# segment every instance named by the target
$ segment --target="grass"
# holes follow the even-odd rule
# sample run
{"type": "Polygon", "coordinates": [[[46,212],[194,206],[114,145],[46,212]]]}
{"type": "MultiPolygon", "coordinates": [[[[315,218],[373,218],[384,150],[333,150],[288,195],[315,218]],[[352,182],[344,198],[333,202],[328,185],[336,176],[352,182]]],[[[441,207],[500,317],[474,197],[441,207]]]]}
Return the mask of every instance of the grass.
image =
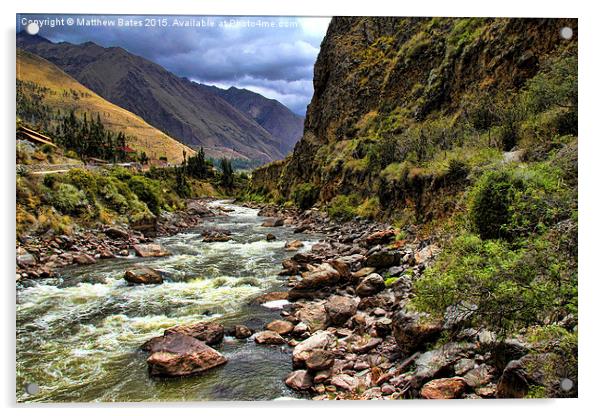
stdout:
{"type": "Polygon", "coordinates": [[[85,87],[51,63],[33,54],[18,49],[17,54],[17,79],[27,82],[32,82],[48,89],[44,100],[46,105],[65,114],[74,109],[79,113],[85,112],[91,115],[99,114],[102,122],[108,129],[116,132],[121,131],[133,138],[129,146],[138,151],[144,151],[152,159],[157,160],[162,156],[166,156],[169,162],[181,162],[183,158],[182,152],[186,151],[189,156],[195,154],[193,150],[148,124],[140,117],[124,109],[109,102],[85,87]]]}

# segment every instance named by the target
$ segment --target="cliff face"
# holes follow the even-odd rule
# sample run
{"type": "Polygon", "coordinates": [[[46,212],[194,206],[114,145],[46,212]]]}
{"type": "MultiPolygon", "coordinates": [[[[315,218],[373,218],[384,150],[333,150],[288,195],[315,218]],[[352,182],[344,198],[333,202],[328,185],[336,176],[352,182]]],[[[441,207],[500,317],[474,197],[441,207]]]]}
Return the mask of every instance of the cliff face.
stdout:
{"type": "MultiPolygon", "coordinates": [[[[416,152],[400,155],[375,168],[366,168],[370,154],[385,141],[392,138],[404,145],[405,133],[420,128],[419,136],[438,135],[429,127],[438,120],[446,120],[445,131],[452,131],[477,98],[488,97],[492,99],[515,94],[534,76],[551,57],[559,56],[576,45],[577,20],[571,19],[525,19],[337,17],[332,20],[322,45],[314,70],[314,95],[308,109],[302,139],[286,162],[260,168],[254,176],[255,187],[289,199],[297,184],[308,183],[320,188],[320,202],[327,202],[337,194],[355,192],[366,198],[382,190],[382,170],[394,171],[391,162],[402,163],[416,152]],[[575,34],[572,41],[563,40],[558,33],[563,26],[572,27],[575,34]],[[280,178],[276,183],[262,181],[274,177],[280,178]]],[[[439,143],[433,147],[446,148],[439,143]]],[[[454,133],[451,141],[460,136],[454,133]]]]}

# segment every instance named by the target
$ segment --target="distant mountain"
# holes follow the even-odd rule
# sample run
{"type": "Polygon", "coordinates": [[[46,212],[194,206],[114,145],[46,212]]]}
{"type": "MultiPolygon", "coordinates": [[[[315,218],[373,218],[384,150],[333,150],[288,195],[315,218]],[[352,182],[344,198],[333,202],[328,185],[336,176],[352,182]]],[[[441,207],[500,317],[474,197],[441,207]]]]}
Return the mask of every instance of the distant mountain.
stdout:
{"type": "Polygon", "coordinates": [[[215,92],[236,108],[249,116],[274,136],[280,143],[280,150],[285,154],[293,150],[294,146],[301,137],[303,133],[303,128],[304,118],[294,113],[289,109],[278,101],[273,99],[269,99],[257,93],[244,89],[233,87],[226,90],[215,87],[212,87],[215,92]]]}
{"type": "Polygon", "coordinates": [[[50,62],[32,53],[17,49],[17,80],[25,83],[19,90],[21,94],[27,94],[29,99],[40,107],[46,106],[53,111],[60,110],[63,115],[73,110],[78,114],[87,113],[89,117],[100,116],[102,122],[106,128],[116,133],[123,132],[134,139],[127,145],[138,151],[144,151],[152,159],[157,160],[164,155],[171,162],[181,162],[185,150],[190,156],[194,152],[185,145],[175,140],[147,123],[140,117],[104,99],[83,85],[50,62]]]}
{"type": "Polygon", "coordinates": [[[17,47],[33,52],[58,66],[81,83],[106,99],[140,116],[147,122],[182,142],[193,147],[203,146],[208,155],[214,157],[247,158],[265,162],[282,158],[286,148],[268,130],[224,99],[211,88],[177,76],[154,63],[118,47],[105,48],[91,42],[76,45],[65,42],[53,43],[40,36],[32,36],[22,32],[17,35],[17,47]]]}

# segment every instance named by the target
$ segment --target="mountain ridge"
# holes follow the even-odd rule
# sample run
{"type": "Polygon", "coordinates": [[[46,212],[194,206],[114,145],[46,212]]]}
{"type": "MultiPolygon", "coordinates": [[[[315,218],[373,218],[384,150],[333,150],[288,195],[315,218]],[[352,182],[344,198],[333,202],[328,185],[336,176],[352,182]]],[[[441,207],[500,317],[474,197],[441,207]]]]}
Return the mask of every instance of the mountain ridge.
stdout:
{"type": "Polygon", "coordinates": [[[66,42],[54,43],[42,37],[18,33],[16,45],[53,63],[87,87],[109,101],[138,115],[150,124],[191,147],[203,146],[209,156],[247,159],[265,162],[282,158],[290,146],[284,145],[266,129],[249,116],[221,97],[212,88],[178,76],[149,60],[131,53],[120,47],[105,48],[92,42],[87,42],[77,45],[66,42]]]}

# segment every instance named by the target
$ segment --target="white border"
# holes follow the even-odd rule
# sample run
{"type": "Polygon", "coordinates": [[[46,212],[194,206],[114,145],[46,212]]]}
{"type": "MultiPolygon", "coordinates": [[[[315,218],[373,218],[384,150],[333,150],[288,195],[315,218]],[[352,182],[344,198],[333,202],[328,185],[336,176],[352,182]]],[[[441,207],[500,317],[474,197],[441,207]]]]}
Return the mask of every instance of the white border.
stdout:
{"type": "Polygon", "coordinates": [[[321,413],[372,414],[376,411],[399,414],[452,414],[463,412],[490,415],[528,412],[564,415],[588,414],[602,405],[599,400],[601,366],[600,347],[600,299],[602,295],[600,265],[600,209],[602,205],[600,165],[602,136],[599,111],[602,94],[600,87],[600,18],[593,1],[564,1],[550,0],[537,4],[523,0],[504,0],[495,2],[459,0],[419,1],[398,2],[378,0],[355,2],[348,0],[305,0],[297,3],[273,0],[198,0],[96,1],[50,0],[45,1],[23,0],[17,3],[2,2],[2,78],[2,136],[1,191],[5,202],[1,204],[3,225],[2,280],[4,339],[2,350],[0,385],[3,405],[9,408],[7,414],[29,414],[60,415],[81,414],[81,406],[70,405],[16,406],[14,402],[15,369],[14,310],[14,161],[15,67],[15,16],[17,12],[44,13],[214,14],[223,15],[294,15],[317,16],[346,15],[455,16],[538,17],[579,17],[580,150],[579,155],[580,226],[579,281],[580,314],[579,400],[482,401],[431,402],[417,401],[392,403],[354,402],[321,403],[309,402],[282,402],[155,404],[102,405],[86,404],[86,414],[105,415],[109,412],[154,415],[176,412],[184,415],[224,413],[251,415],[275,414],[288,416],[321,413]]]}

